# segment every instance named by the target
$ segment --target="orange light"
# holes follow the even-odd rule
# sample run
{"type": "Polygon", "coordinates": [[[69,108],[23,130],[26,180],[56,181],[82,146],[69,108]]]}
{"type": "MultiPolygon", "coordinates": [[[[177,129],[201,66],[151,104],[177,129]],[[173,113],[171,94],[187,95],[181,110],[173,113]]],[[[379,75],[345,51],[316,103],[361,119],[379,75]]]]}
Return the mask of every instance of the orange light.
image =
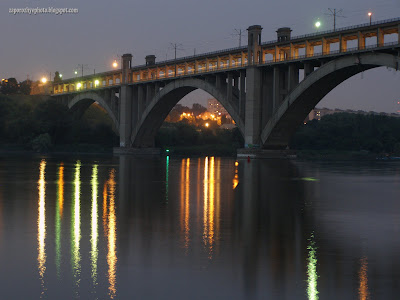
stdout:
{"type": "Polygon", "coordinates": [[[368,12],[368,16],[372,16],[372,12],[368,12]]]}
{"type": "Polygon", "coordinates": [[[115,69],[116,68],[118,67],[118,64],[116,60],[115,59],[112,65],[115,69]]]}
{"type": "Polygon", "coordinates": [[[208,127],[209,127],[209,123],[205,123],[205,126],[208,127]]]}

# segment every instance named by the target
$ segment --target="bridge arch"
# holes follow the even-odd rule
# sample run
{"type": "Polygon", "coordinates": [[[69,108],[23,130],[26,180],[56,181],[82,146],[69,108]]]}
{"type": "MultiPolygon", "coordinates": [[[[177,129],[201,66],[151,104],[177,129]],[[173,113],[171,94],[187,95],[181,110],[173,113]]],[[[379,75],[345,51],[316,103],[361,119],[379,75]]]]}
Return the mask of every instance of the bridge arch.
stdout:
{"type": "Polygon", "coordinates": [[[283,102],[262,130],[261,139],[264,148],[275,149],[281,149],[286,148],[292,136],[298,127],[302,123],[309,113],[323,98],[327,94],[342,82],[363,71],[374,68],[384,66],[398,70],[400,66],[400,57],[389,54],[377,53],[358,54],[347,56],[328,62],[313,72],[306,78],[285,98],[283,102]]]}
{"type": "Polygon", "coordinates": [[[95,102],[99,103],[99,105],[105,109],[112,120],[115,129],[118,134],[119,130],[119,122],[116,115],[113,111],[108,104],[105,99],[96,93],[92,92],[86,92],[78,94],[69,101],[68,102],[68,107],[71,111],[76,112],[81,115],[95,102]]]}
{"type": "Polygon", "coordinates": [[[233,103],[227,100],[226,93],[224,93],[214,85],[204,80],[193,78],[186,78],[176,80],[168,84],[154,96],[147,106],[137,124],[132,130],[131,141],[133,147],[154,147],[154,138],[158,130],[173,107],[185,96],[196,89],[200,89],[208,93],[220,102],[231,116],[236,123],[243,136],[244,134],[244,123],[235,109],[234,109],[233,103]]]}

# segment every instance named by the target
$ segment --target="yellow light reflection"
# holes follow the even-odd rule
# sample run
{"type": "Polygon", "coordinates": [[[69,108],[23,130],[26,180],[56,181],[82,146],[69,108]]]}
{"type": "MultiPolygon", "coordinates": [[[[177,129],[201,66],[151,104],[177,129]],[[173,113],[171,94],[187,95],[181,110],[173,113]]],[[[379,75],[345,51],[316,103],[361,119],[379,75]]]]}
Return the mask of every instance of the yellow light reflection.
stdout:
{"type": "Polygon", "coordinates": [[[363,257],[360,262],[361,264],[359,274],[359,279],[360,283],[359,290],[359,299],[362,300],[366,300],[370,299],[369,295],[368,284],[368,273],[367,275],[368,267],[368,261],[366,257],[363,257]]]}
{"type": "Polygon", "coordinates": [[[63,212],[64,193],[64,168],[63,163],[61,163],[59,168],[59,172],[58,189],[58,195],[59,211],[59,215],[62,216],[63,212]]]}
{"type": "Polygon", "coordinates": [[[184,211],[185,217],[185,248],[188,249],[189,243],[189,239],[190,229],[189,222],[190,206],[189,202],[190,176],[189,172],[190,170],[190,159],[188,158],[186,162],[186,167],[185,186],[185,213],[184,211]]]}
{"type": "Polygon", "coordinates": [[[312,232],[310,240],[310,242],[309,246],[307,248],[309,252],[307,268],[307,274],[308,280],[307,278],[308,286],[307,290],[308,298],[310,300],[317,300],[320,298],[318,297],[317,282],[318,276],[316,267],[317,267],[316,248],[314,239],[314,235],[312,232]]]}
{"type": "Polygon", "coordinates": [[[209,169],[208,161],[208,157],[205,158],[204,167],[204,195],[203,214],[203,241],[205,248],[207,245],[208,225],[208,167],[209,169]]]}
{"type": "Polygon", "coordinates": [[[40,170],[38,185],[39,196],[38,209],[38,259],[37,257],[38,262],[38,266],[39,276],[41,283],[42,290],[40,295],[43,296],[45,291],[44,280],[44,276],[46,269],[46,255],[45,242],[46,234],[45,211],[45,173],[46,161],[43,159],[40,164],[39,172],[40,170]]]}
{"type": "Polygon", "coordinates": [[[92,178],[91,182],[92,188],[92,199],[91,222],[91,274],[93,285],[96,286],[97,284],[97,268],[98,252],[98,248],[97,244],[98,242],[98,209],[97,205],[98,191],[98,166],[93,164],[92,173],[92,178]]]}
{"type": "Polygon", "coordinates": [[[107,205],[108,191],[107,193],[108,186],[108,182],[107,180],[104,184],[103,189],[103,226],[104,234],[107,235],[107,209],[108,209],[107,205]]]}
{"type": "MultiPolygon", "coordinates": [[[[71,260],[74,278],[76,287],[78,288],[80,284],[80,277],[81,267],[80,262],[81,258],[80,253],[80,240],[81,236],[80,227],[80,187],[81,183],[80,178],[80,172],[81,164],[79,160],[75,165],[75,176],[73,184],[74,184],[74,196],[72,208],[72,212],[71,217],[72,217],[71,238],[71,244],[72,242],[71,249],[72,253],[71,254],[71,260]]],[[[77,291],[74,292],[77,293],[77,291]]]]}
{"type": "MultiPolygon", "coordinates": [[[[203,233],[203,243],[207,250],[209,255],[209,259],[211,259],[213,255],[215,245],[215,239],[216,233],[219,229],[217,226],[215,221],[216,213],[219,214],[220,207],[218,203],[220,200],[219,196],[220,188],[218,185],[217,187],[217,193],[215,191],[216,184],[215,175],[215,158],[211,157],[209,160],[207,156],[205,160],[204,173],[204,198],[203,221],[204,230],[203,233]],[[215,195],[217,194],[217,198],[215,201],[215,195]]],[[[216,177],[220,176],[218,172],[216,177]]]]}
{"type": "Polygon", "coordinates": [[[59,167],[58,178],[58,183],[57,200],[56,204],[55,225],[55,238],[56,258],[56,262],[57,276],[60,277],[61,273],[60,273],[61,251],[61,219],[63,211],[64,193],[64,167],[62,162],[59,167]]]}
{"type": "Polygon", "coordinates": [[[115,169],[110,170],[110,177],[108,182],[109,188],[109,203],[108,232],[108,251],[107,260],[109,268],[108,272],[109,284],[109,295],[111,299],[114,299],[116,295],[116,265],[117,261],[116,250],[116,226],[115,203],[115,188],[116,184],[115,179],[115,169]]]}
{"type": "Polygon", "coordinates": [[[214,168],[215,161],[214,157],[210,157],[210,169],[209,190],[209,210],[208,208],[209,215],[208,238],[210,255],[210,257],[213,251],[214,233],[214,217],[215,205],[214,200],[215,192],[214,187],[215,189],[215,166],[214,168]]]}

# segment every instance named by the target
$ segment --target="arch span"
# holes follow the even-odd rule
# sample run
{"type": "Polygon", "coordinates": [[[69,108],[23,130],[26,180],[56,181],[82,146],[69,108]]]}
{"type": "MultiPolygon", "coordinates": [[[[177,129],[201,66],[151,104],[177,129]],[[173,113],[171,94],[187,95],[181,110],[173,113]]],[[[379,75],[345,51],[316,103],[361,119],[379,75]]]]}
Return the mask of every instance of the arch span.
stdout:
{"type": "Polygon", "coordinates": [[[133,147],[154,147],[154,138],[158,130],[171,110],[184,96],[197,89],[201,89],[208,93],[220,102],[228,112],[236,123],[243,136],[244,132],[244,123],[234,108],[233,103],[230,103],[226,97],[226,93],[224,93],[212,84],[203,80],[191,78],[187,78],[176,80],[168,84],[156,94],[147,106],[137,124],[132,131],[131,142],[133,147]]]}
{"type": "Polygon", "coordinates": [[[98,104],[105,109],[112,120],[116,131],[119,132],[119,122],[115,114],[104,99],[100,96],[97,94],[93,92],[84,92],[86,93],[82,93],[78,94],[68,102],[68,106],[71,111],[77,111],[82,114],[86,111],[92,103],[96,102],[100,103],[98,104]]]}
{"type": "Polygon", "coordinates": [[[332,61],[322,66],[307,77],[285,98],[283,102],[263,129],[261,136],[262,143],[264,148],[277,149],[282,149],[287,147],[291,137],[297,128],[304,120],[312,109],[322,100],[324,96],[341,83],[351,77],[363,71],[374,68],[384,66],[398,70],[400,65],[400,57],[388,54],[376,53],[367,53],[358,55],[346,56],[332,61]]]}

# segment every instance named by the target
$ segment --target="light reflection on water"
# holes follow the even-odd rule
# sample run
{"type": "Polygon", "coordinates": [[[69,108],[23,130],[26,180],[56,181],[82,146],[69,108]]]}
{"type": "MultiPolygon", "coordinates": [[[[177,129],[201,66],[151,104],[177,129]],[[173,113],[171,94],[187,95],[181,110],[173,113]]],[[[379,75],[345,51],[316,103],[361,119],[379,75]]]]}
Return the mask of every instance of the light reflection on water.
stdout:
{"type": "Polygon", "coordinates": [[[52,299],[122,299],[135,297],[141,299],[355,299],[371,299],[373,295],[380,299],[392,299],[400,288],[386,283],[390,280],[400,280],[396,259],[400,246],[398,235],[400,228],[400,207],[397,203],[400,166],[379,175],[375,166],[373,175],[352,175],[348,168],[346,178],[341,178],[337,168],[330,174],[329,168],[284,162],[261,161],[253,163],[213,157],[176,159],[168,157],[160,160],[140,160],[132,158],[123,158],[118,161],[64,161],[48,158],[29,164],[14,162],[14,169],[0,161],[0,204],[3,209],[4,224],[11,224],[0,238],[0,255],[3,265],[11,264],[12,268],[18,269],[29,265],[29,254],[34,250],[35,277],[28,272],[20,273],[19,280],[0,274],[0,286],[5,299],[47,298],[52,299]],[[34,196],[12,184],[14,178],[27,184],[32,177],[34,196]],[[34,223],[34,245],[30,241],[27,231],[34,223]],[[379,200],[386,205],[376,205],[375,189],[381,187],[379,200]],[[16,173],[7,177],[1,176],[4,169],[16,173]],[[381,248],[376,245],[376,238],[386,246],[381,248]],[[26,289],[13,288],[19,286],[22,280],[26,289]],[[298,180],[302,178],[314,178],[317,180],[298,180]],[[356,194],[350,192],[357,185],[356,194]]]}
{"type": "Polygon", "coordinates": [[[115,298],[117,292],[116,287],[116,266],[117,262],[116,247],[116,240],[117,236],[116,231],[116,225],[115,202],[115,190],[116,186],[115,177],[115,169],[112,169],[109,174],[108,186],[109,190],[109,204],[108,227],[108,234],[107,232],[108,240],[108,249],[107,260],[109,268],[108,270],[109,286],[109,295],[111,299],[115,298]]]}
{"type": "Polygon", "coordinates": [[[97,202],[98,198],[98,165],[94,164],[92,171],[92,192],[91,227],[91,274],[94,290],[97,285],[97,272],[98,250],[98,206],[97,202]]]}
{"type": "Polygon", "coordinates": [[[38,215],[38,259],[37,257],[38,262],[39,276],[41,283],[41,299],[44,294],[46,289],[45,284],[44,277],[46,269],[46,243],[45,245],[46,232],[45,199],[46,195],[45,186],[46,184],[45,179],[45,175],[46,161],[42,160],[40,163],[39,172],[38,191],[39,190],[38,215]]]}
{"type": "Polygon", "coordinates": [[[79,295],[79,291],[81,267],[80,238],[81,240],[81,217],[80,212],[81,204],[80,200],[81,192],[80,188],[81,188],[80,174],[81,170],[81,162],[77,161],[75,165],[74,189],[74,195],[72,209],[73,210],[71,216],[72,216],[71,237],[71,261],[72,267],[75,286],[75,295],[78,296],[79,295]]]}

